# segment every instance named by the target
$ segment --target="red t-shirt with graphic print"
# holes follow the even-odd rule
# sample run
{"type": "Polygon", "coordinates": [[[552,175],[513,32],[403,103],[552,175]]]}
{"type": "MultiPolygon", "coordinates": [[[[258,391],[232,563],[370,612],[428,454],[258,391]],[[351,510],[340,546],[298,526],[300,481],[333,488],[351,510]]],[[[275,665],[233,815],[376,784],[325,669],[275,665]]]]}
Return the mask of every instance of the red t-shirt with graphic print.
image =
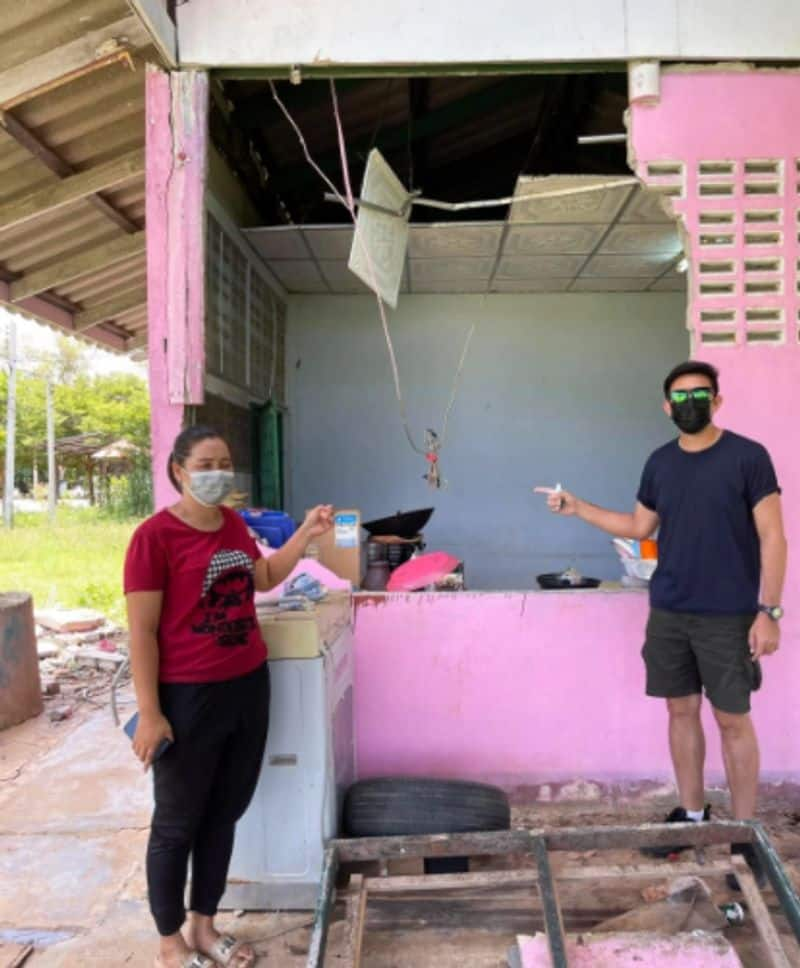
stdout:
{"type": "Polygon", "coordinates": [[[165,509],[143,522],[134,533],[127,552],[124,571],[124,589],[126,594],[139,591],[163,591],[163,598],[158,633],[160,659],[159,680],[165,683],[196,683],[222,681],[246,675],[265,661],[267,653],[256,617],[254,601],[254,565],[261,555],[244,522],[235,511],[221,506],[223,524],[216,532],[204,532],[190,526],[165,509]]]}

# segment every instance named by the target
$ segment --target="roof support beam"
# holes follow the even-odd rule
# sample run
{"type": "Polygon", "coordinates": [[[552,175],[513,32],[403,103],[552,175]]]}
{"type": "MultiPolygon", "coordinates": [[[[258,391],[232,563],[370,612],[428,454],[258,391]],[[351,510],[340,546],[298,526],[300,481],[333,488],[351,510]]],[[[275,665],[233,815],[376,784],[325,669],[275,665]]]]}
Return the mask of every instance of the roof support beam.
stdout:
{"type": "Polygon", "coordinates": [[[24,275],[10,284],[10,298],[15,303],[108,267],[144,252],[145,246],[145,232],[141,231],[134,235],[121,237],[103,245],[99,245],[81,252],[58,263],[24,275]]]}
{"type": "Polygon", "coordinates": [[[98,323],[107,321],[146,304],[146,287],[141,287],[120,294],[86,310],[78,312],[75,316],[75,328],[77,332],[81,332],[98,323]]]}
{"type": "Polygon", "coordinates": [[[139,18],[168,67],[174,68],[178,66],[177,35],[175,24],[170,16],[163,0],[128,0],[128,4],[139,18]]]}
{"type": "Polygon", "coordinates": [[[143,173],[144,169],[144,149],[141,148],[85,171],[65,177],[59,183],[47,186],[20,199],[16,199],[0,207],[0,230],[20,224],[84,198],[90,197],[97,192],[117,186],[143,173]]]}
{"type": "MultiPolygon", "coordinates": [[[[6,304],[10,311],[33,317],[68,334],[75,334],[74,317],[72,312],[46,297],[35,296],[15,304],[11,302],[8,282],[0,279],[0,304],[6,304]]],[[[84,337],[112,350],[121,351],[127,349],[127,341],[120,333],[98,325],[82,333],[84,337]]]]}
{"type": "MultiPolygon", "coordinates": [[[[51,171],[63,179],[76,174],[76,170],[48,147],[30,130],[8,111],[0,111],[0,124],[13,139],[51,171]]],[[[102,195],[90,195],[87,201],[127,233],[132,234],[139,231],[139,227],[111,205],[102,195]]]]}
{"type": "Polygon", "coordinates": [[[91,31],[72,41],[15,66],[0,72],[0,107],[7,109],[93,70],[101,68],[121,59],[130,59],[128,51],[148,45],[150,37],[136,14],[130,16],[99,29],[91,31]]]}

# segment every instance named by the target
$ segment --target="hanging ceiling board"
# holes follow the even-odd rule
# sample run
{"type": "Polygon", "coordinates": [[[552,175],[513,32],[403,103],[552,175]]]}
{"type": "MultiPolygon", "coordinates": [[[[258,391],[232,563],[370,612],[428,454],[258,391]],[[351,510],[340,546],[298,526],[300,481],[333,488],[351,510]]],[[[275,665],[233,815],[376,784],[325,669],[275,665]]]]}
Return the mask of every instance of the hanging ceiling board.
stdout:
{"type": "Polygon", "coordinates": [[[376,148],[369,155],[360,195],[360,200],[391,210],[404,212],[401,216],[387,214],[373,209],[363,204],[359,206],[348,268],[391,307],[396,309],[405,263],[411,210],[410,195],[376,148]]]}

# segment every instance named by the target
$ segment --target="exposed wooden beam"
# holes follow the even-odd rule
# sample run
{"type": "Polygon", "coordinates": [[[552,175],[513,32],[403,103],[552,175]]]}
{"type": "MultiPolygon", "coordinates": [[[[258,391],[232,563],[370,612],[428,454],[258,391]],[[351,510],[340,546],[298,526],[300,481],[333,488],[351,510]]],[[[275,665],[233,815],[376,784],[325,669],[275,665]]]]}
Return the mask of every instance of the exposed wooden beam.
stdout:
{"type": "Polygon", "coordinates": [[[147,45],[150,41],[149,34],[135,13],[104,27],[90,31],[74,40],[6,70],[0,71],[0,107],[9,108],[94,69],[100,68],[124,57],[129,49],[136,49],[147,45]]]}
{"type": "Polygon", "coordinates": [[[0,111],[0,124],[5,130],[7,134],[51,171],[62,178],[66,177],[74,173],[72,167],[44,144],[21,122],[9,111],[0,111]]]}
{"type": "MultiPolygon", "coordinates": [[[[456,100],[435,109],[416,119],[409,137],[409,128],[407,120],[379,131],[373,146],[372,140],[350,144],[351,169],[355,164],[355,159],[366,158],[371,147],[377,146],[385,156],[395,149],[406,150],[408,144],[420,139],[429,139],[464,124],[475,122],[485,115],[491,116],[501,106],[539,93],[547,84],[547,79],[535,76],[530,78],[511,78],[495,82],[471,92],[456,100]]],[[[286,170],[277,173],[288,192],[297,187],[304,188],[319,179],[316,174],[308,165],[293,163],[286,166],[286,170]]],[[[338,150],[316,158],[317,162],[324,171],[339,171],[340,160],[338,150]]]]}
{"type": "Polygon", "coordinates": [[[18,302],[30,296],[36,295],[108,267],[144,252],[145,246],[145,232],[141,231],[134,235],[124,236],[105,244],[96,246],[54,264],[24,275],[16,281],[10,284],[10,294],[12,302],[18,302]]]}
{"type": "Polygon", "coordinates": [[[147,331],[145,330],[135,334],[128,339],[126,347],[128,352],[139,349],[146,348],[148,344],[148,340],[147,331]]]}
{"type": "MultiPolygon", "coordinates": [[[[10,112],[0,110],[0,124],[13,139],[51,171],[62,179],[77,174],[76,170],[46,145],[29,129],[10,112]]],[[[86,201],[129,234],[138,233],[140,227],[126,217],[100,195],[88,196],[86,201]]]]}
{"type": "Polygon", "coordinates": [[[139,148],[115,159],[79,173],[65,177],[58,183],[47,186],[20,199],[16,199],[0,207],[0,230],[26,222],[47,212],[51,212],[101,191],[121,184],[143,173],[144,169],[144,148],[139,148]]]}
{"type": "Polygon", "coordinates": [[[141,21],[159,52],[164,60],[166,66],[174,68],[178,66],[177,35],[175,24],[162,0],[128,0],[128,4],[141,21]]]}
{"type": "MultiPolygon", "coordinates": [[[[74,315],[70,308],[70,303],[51,294],[41,297],[32,297],[15,304],[11,302],[7,282],[0,279],[0,303],[6,303],[10,310],[34,318],[69,334],[75,334],[74,325],[74,315]]],[[[97,326],[79,335],[112,350],[119,351],[126,351],[128,339],[120,331],[115,331],[103,326],[97,326]]]]}
{"type": "Polygon", "coordinates": [[[80,332],[98,323],[107,321],[138,307],[145,305],[147,296],[146,287],[141,287],[130,291],[122,293],[86,310],[79,311],[75,317],[75,330],[80,332]]]}

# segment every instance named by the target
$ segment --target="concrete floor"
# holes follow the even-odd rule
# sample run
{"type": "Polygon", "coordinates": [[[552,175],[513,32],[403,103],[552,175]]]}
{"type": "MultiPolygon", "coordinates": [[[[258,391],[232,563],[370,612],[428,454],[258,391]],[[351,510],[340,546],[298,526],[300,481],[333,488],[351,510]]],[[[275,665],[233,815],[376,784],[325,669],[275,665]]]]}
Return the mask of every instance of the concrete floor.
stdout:
{"type": "MultiPolygon", "coordinates": [[[[151,968],[156,940],[147,908],[143,864],[150,806],[149,776],[143,774],[123,734],[114,727],[107,709],[83,706],[67,721],[55,724],[44,716],[0,734],[0,968],[9,963],[19,944],[33,943],[36,949],[25,965],[34,968],[84,968],[116,966],[151,968]]],[[[426,965],[501,967],[505,952],[517,933],[533,933],[530,897],[512,892],[507,896],[485,895],[460,900],[399,898],[370,907],[364,962],[365,968],[421,968],[426,965]]],[[[254,943],[265,964],[286,968],[304,965],[310,932],[310,913],[224,914],[221,924],[254,943]]],[[[515,808],[515,826],[530,826],[642,821],[660,816],[662,803],[622,803],[609,812],[608,804],[593,802],[568,807],[564,804],[515,808]]],[[[586,930],[592,923],[642,902],[637,887],[629,897],[608,883],[598,890],[584,884],[580,896],[561,895],[566,919],[571,930],[586,930]]],[[[770,832],[797,884],[800,856],[800,827],[790,801],[775,809],[768,819],[770,832]]],[[[751,927],[740,930],[736,945],[746,967],[767,964],[751,927]]],[[[331,926],[328,964],[341,963],[345,926],[339,919],[331,926]]],[[[800,964],[800,951],[791,938],[787,945],[794,963],[800,964]]],[[[619,855],[614,862],[633,860],[619,855]]],[[[768,893],[771,909],[776,899],[768,893]]]]}

